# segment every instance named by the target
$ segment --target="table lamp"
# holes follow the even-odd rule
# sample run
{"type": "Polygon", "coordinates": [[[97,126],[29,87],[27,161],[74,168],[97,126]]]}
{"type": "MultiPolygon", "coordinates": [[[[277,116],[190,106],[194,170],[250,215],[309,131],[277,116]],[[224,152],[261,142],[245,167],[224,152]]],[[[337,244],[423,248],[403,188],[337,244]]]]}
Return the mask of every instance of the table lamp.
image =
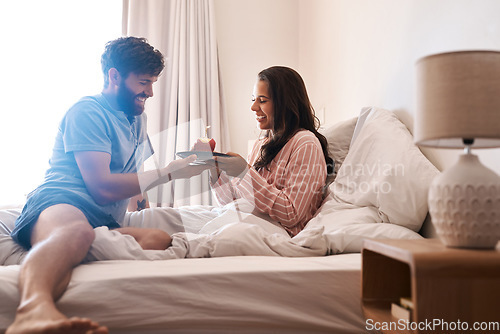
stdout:
{"type": "Polygon", "coordinates": [[[432,182],[429,191],[429,211],[438,236],[447,247],[480,248],[494,248],[500,239],[500,176],[480,163],[478,157],[471,153],[471,149],[500,147],[500,51],[459,51],[431,55],[423,58],[416,62],[417,78],[417,107],[414,136],[416,145],[443,148],[464,148],[464,154],[460,155],[457,163],[444,171],[432,182]]]}

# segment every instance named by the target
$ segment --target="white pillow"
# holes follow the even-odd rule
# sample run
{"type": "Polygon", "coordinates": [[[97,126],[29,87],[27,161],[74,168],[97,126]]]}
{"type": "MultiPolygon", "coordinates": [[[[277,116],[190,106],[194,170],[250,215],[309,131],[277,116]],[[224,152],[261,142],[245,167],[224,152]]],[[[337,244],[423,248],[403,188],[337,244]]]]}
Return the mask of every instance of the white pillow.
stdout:
{"type": "Polygon", "coordinates": [[[10,235],[10,233],[14,228],[15,222],[17,218],[20,214],[21,213],[21,209],[8,209],[6,210],[0,210],[0,235],[10,235]]]}
{"type": "Polygon", "coordinates": [[[324,130],[320,131],[326,138],[328,143],[328,152],[330,157],[334,160],[335,164],[334,168],[334,172],[337,173],[345,158],[349,150],[349,148],[358,117],[353,118],[339,122],[329,127],[324,130]]]}
{"type": "Polygon", "coordinates": [[[9,233],[13,230],[17,217],[20,215],[21,209],[9,209],[7,210],[0,210],[0,265],[11,265],[20,264],[27,252],[24,248],[12,240],[9,233]]]}
{"type": "Polygon", "coordinates": [[[374,206],[367,206],[361,207],[346,203],[337,202],[330,193],[315,216],[309,221],[304,230],[305,231],[313,228],[324,227],[324,234],[328,246],[329,254],[361,252],[363,241],[368,238],[393,239],[422,239],[423,237],[417,233],[405,227],[392,224],[382,224],[379,216],[378,211],[374,206]]]}
{"type": "Polygon", "coordinates": [[[0,235],[0,265],[15,265],[20,264],[28,252],[22,247],[18,244],[8,235],[0,235]]]}
{"type": "Polygon", "coordinates": [[[377,224],[367,223],[362,223],[358,224],[353,224],[340,227],[335,232],[325,235],[328,243],[330,252],[330,254],[347,253],[359,253],[362,251],[364,239],[410,239],[414,240],[423,239],[421,235],[406,228],[398,225],[381,223],[377,224]]]}
{"type": "Polygon", "coordinates": [[[341,167],[334,182],[329,188],[336,202],[351,204],[358,207],[375,207],[382,222],[400,225],[415,231],[419,230],[428,211],[427,198],[430,183],[439,173],[435,166],[430,163],[413,142],[413,138],[404,124],[399,121],[395,114],[389,111],[372,107],[368,109],[363,109],[362,113],[366,117],[364,123],[360,129],[356,128],[357,134],[341,167]]]}
{"type": "Polygon", "coordinates": [[[363,108],[362,108],[359,116],[355,125],[354,131],[353,131],[350,143],[350,145],[352,145],[360,132],[366,120],[371,116],[371,112],[372,108],[370,107],[365,107],[363,108]]]}

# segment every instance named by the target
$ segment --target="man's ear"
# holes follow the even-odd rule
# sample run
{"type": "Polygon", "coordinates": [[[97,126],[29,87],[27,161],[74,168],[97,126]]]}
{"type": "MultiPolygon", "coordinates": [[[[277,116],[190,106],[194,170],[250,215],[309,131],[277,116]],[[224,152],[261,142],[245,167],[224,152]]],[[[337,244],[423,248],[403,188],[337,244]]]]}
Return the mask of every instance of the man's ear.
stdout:
{"type": "Polygon", "coordinates": [[[110,68],[108,72],[109,83],[118,87],[121,81],[121,76],[119,72],[116,68],[110,68]]]}

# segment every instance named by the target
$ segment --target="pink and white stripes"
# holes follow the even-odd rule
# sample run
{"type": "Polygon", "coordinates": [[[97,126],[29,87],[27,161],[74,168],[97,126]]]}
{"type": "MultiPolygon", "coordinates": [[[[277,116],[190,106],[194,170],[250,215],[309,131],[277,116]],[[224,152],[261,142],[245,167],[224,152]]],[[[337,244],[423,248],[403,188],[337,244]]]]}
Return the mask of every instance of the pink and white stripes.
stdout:
{"type": "MultiPolygon", "coordinates": [[[[230,180],[224,172],[213,186],[219,204],[224,205],[230,203],[236,199],[243,198],[254,204],[256,209],[262,213],[267,214],[274,220],[280,223],[292,237],[301,231],[312,217],[321,204],[326,175],[326,165],[320,143],[312,132],[305,130],[301,130],[294,135],[268,166],[257,171],[252,166],[241,178],[237,177],[230,180]]],[[[265,138],[256,142],[247,160],[251,166],[258,159],[261,146],[265,143],[265,138]]]]}

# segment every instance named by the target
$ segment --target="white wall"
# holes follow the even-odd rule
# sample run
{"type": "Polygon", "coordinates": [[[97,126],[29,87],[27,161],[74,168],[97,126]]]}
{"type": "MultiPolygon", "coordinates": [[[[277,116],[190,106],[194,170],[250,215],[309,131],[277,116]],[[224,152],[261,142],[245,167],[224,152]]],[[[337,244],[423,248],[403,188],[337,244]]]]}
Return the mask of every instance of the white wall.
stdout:
{"type": "MultiPolygon", "coordinates": [[[[469,49],[489,49],[500,50],[500,21],[496,13],[500,13],[500,1],[495,0],[315,0],[300,0],[300,57],[299,68],[310,88],[310,95],[316,106],[326,110],[326,123],[331,123],[357,114],[361,107],[371,105],[406,112],[411,127],[411,117],[415,115],[415,78],[414,63],[422,56],[440,52],[469,49]]],[[[500,150],[475,151],[486,165],[500,173],[500,150]]],[[[439,150],[438,168],[449,166],[460,152],[439,150]]],[[[437,152],[425,152],[432,155],[437,152]]]]}
{"type": "MultiPolygon", "coordinates": [[[[246,141],[255,136],[255,132],[247,130],[252,121],[248,103],[255,75],[262,68],[277,64],[284,64],[296,68],[303,76],[316,111],[325,111],[325,123],[330,124],[356,115],[363,106],[373,105],[402,112],[407,115],[407,125],[411,126],[415,108],[414,94],[415,84],[414,64],[420,57],[439,52],[468,49],[491,49],[500,50],[500,1],[496,0],[279,0],[215,0],[220,58],[233,144],[233,150],[241,154],[246,153],[246,141]]],[[[484,164],[500,173],[500,150],[477,150],[484,164]]],[[[438,167],[445,167],[451,163],[458,151],[447,152],[439,149],[438,167]]]]}
{"type": "Polygon", "coordinates": [[[298,44],[298,37],[299,4],[298,0],[215,0],[217,32],[221,73],[226,104],[226,109],[229,115],[231,150],[246,157],[248,144],[248,140],[255,139],[258,135],[254,114],[250,109],[253,87],[260,71],[274,65],[283,65],[297,68],[299,59],[298,44]]]}

